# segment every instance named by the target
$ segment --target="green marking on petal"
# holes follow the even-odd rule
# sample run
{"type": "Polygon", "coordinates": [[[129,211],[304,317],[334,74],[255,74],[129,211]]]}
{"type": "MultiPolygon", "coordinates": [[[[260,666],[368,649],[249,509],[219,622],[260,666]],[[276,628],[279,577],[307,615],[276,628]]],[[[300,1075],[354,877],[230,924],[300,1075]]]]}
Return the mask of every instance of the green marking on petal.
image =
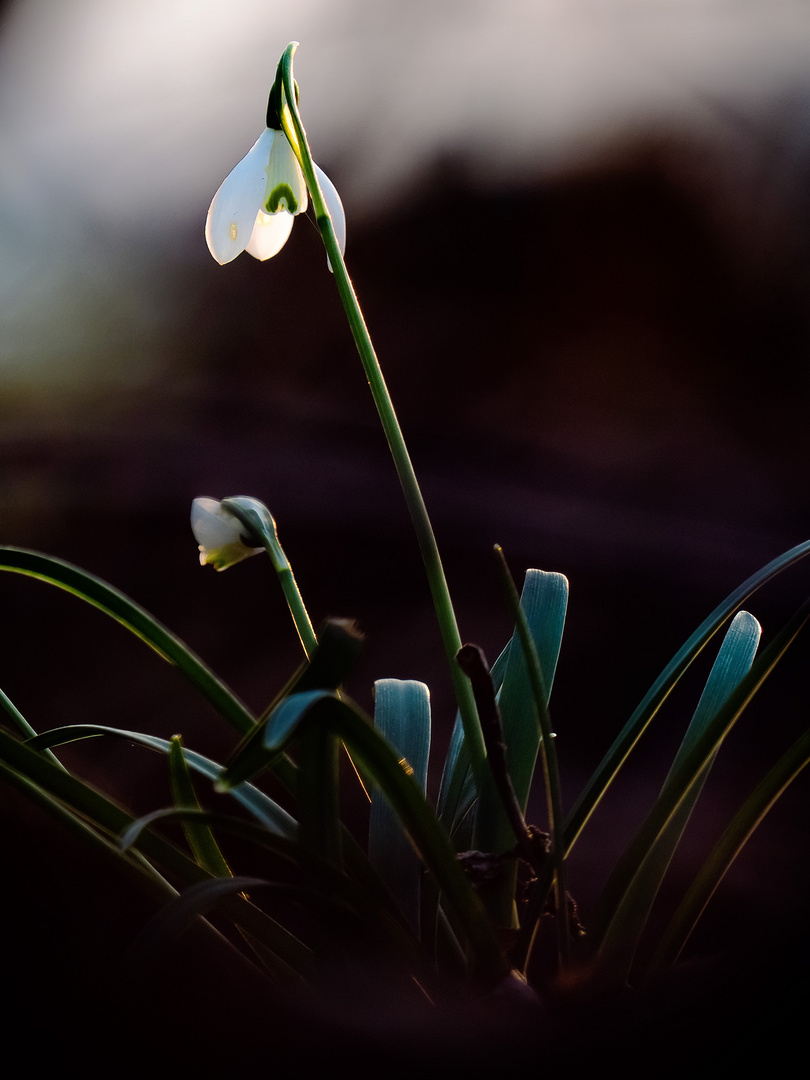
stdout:
{"type": "Polygon", "coordinates": [[[280,210],[285,210],[291,214],[295,214],[298,208],[298,202],[289,184],[283,183],[275,186],[266,199],[264,205],[265,212],[272,215],[280,210]]]}

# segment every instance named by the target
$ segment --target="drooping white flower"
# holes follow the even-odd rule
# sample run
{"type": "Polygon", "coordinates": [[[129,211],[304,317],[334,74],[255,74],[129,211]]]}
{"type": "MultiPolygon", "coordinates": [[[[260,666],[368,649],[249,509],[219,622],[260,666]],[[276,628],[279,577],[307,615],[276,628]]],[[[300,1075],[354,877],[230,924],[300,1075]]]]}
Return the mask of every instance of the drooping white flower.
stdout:
{"type": "MultiPolygon", "coordinates": [[[[208,212],[205,232],[209,249],[218,263],[224,265],[246,250],[257,259],[266,260],[278,253],[290,235],[294,216],[306,210],[308,203],[307,188],[296,157],[284,132],[267,126],[246,156],[238,163],[216,192],[208,212]]],[[[345,214],[337,190],[323,171],[316,164],[315,169],[341,250],[345,251],[345,214]]]]}
{"type": "Polygon", "coordinates": [[[199,546],[201,565],[211,564],[219,572],[250,556],[264,551],[263,547],[249,547],[243,538],[244,527],[236,516],[228,511],[218,500],[205,497],[193,499],[191,514],[191,527],[199,546]]]}

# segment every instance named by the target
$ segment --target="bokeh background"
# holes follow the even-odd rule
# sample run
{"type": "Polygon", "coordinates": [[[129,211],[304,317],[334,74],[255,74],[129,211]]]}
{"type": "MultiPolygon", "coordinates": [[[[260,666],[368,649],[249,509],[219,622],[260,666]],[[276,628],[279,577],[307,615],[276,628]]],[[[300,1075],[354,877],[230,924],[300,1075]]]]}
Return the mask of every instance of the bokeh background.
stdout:
{"type": "MultiPolygon", "coordinates": [[[[552,706],[569,805],[658,671],[709,611],[752,571],[810,534],[807,499],[810,299],[810,10],[805,0],[409,0],[133,0],[11,0],[0,10],[0,540],[72,560],[124,590],[178,633],[259,710],[300,659],[289,619],[265,560],[254,559],[221,576],[198,566],[187,511],[194,495],[254,494],[270,506],[315,622],[328,615],[356,616],[368,639],[351,691],[368,708],[375,677],[422,678],[432,686],[438,761],[452,722],[452,700],[419,556],[368,391],[311,221],[299,218],[285,251],[265,265],[244,256],[222,269],[209,258],[202,227],[212,192],[261,131],[267,93],[281,49],[295,38],[302,109],[315,155],[341,191],[349,224],[347,257],[430,507],[464,636],[495,657],[510,633],[490,548],[500,542],[518,578],[528,565],[566,573],[572,602],[552,706]]],[[[82,719],[172,735],[215,757],[227,756],[233,739],[160,661],[97,613],[43,585],[9,575],[0,582],[3,616],[0,684],[37,729],[82,719]]],[[[753,950],[762,963],[793,962],[806,946],[793,927],[806,903],[805,783],[787,795],[731,873],[695,954],[753,950]]],[[[675,867],[674,896],[745,792],[807,723],[807,644],[802,639],[722,753],[704,798],[706,815],[675,867]]],[[[585,907],[661,782],[708,670],[708,659],[642,744],[574,861],[571,884],[585,907]]],[[[12,863],[29,883],[20,908],[45,927],[52,884],[76,874],[40,815],[3,790],[12,863]],[[30,869],[27,856],[46,843],[58,870],[30,869]]],[[[157,758],[101,741],[64,755],[135,810],[148,811],[167,797],[157,758]]],[[[93,935],[127,936],[132,926],[104,905],[87,915],[86,899],[71,927],[45,930],[61,970],[86,964],[93,935]]],[[[798,568],[750,602],[768,639],[804,597],[809,571],[798,568]]]]}

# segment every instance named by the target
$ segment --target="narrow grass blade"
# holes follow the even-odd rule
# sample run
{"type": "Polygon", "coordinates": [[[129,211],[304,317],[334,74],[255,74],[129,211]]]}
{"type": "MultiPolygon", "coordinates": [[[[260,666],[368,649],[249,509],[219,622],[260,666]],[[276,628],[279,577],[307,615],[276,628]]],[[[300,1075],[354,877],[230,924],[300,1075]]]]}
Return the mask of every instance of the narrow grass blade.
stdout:
{"type": "MultiPolygon", "coordinates": [[[[600,965],[605,969],[609,968],[616,981],[627,981],[638,943],[668,867],[691,815],[719,748],[719,743],[688,790],[679,801],[665,828],[654,842],[616,909],[602,937],[600,948],[600,965]]],[[[751,668],[761,634],[759,623],[748,612],[739,612],[734,618],[726,634],[691,722],[675,758],[660,797],[665,798],[670,781],[709,725],[751,668]]]]}
{"type": "Polygon", "coordinates": [[[751,836],[784,791],[810,762],[810,728],[796,742],[768,773],[737,812],[689,888],[661,940],[651,961],[647,977],[673,965],[677,960],[702,914],[724,876],[751,836]]]}
{"type": "MultiPolygon", "coordinates": [[[[386,740],[400,755],[403,767],[410,770],[422,793],[426,791],[431,732],[429,688],[423,683],[411,680],[384,679],[375,682],[374,725],[386,740]]],[[[406,920],[418,937],[420,932],[421,887],[422,865],[403,830],[399,819],[379,788],[374,788],[372,795],[369,828],[369,858],[389,888],[406,920]]]]}
{"type": "MultiPolygon", "coordinates": [[[[186,838],[196,861],[214,877],[231,877],[232,873],[219,847],[209,826],[192,819],[184,819],[183,825],[186,838]]],[[[175,806],[179,810],[200,810],[200,805],[192,783],[180,736],[173,736],[170,742],[168,758],[171,791],[175,806]]]]}
{"type": "Polygon", "coordinates": [[[264,879],[243,876],[235,877],[224,878],[219,877],[195,883],[169,903],[150,921],[138,935],[130,951],[126,971],[129,976],[139,975],[154,964],[167,947],[189,927],[195,919],[208,913],[226,897],[236,897],[251,888],[268,884],[264,879]]]}
{"type": "MultiPolygon", "coordinates": [[[[142,733],[100,725],[82,724],[52,729],[37,736],[28,743],[35,751],[91,737],[107,736],[120,738],[168,755],[171,741],[142,733]]],[[[257,788],[245,783],[228,788],[229,793],[268,829],[283,836],[294,837],[297,833],[297,822],[290,814],[257,788]]],[[[211,780],[216,786],[226,772],[222,766],[195,752],[184,748],[183,755],[189,767],[211,780]]]]}
{"type": "Polygon", "coordinates": [[[715,633],[756,590],[810,553],[810,541],[806,541],[774,559],[740,585],[708,616],[671,660],[640,703],[592,776],[570,813],[566,823],[566,843],[569,851],[630,753],[681,677],[715,633]]]}
{"type": "Polygon", "coordinates": [[[138,852],[133,852],[131,860],[123,859],[118,845],[77,813],[17,769],[10,767],[0,760],[0,778],[19,791],[30,801],[44,810],[64,828],[103,855],[120,871],[134,874],[139,883],[161,900],[177,893],[154,867],[138,852]]]}
{"type": "Polygon", "coordinates": [[[170,807],[153,811],[134,821],[121,835],[119,842],[122,851],[137,841],[142,832],[160,820],[173,819],[193,821],[232,835],[258,848],[262,848],[288,863],[304,871],[307,879],[301,888],[311,894],[319,892],[340,898],[340,902],[358,913],[362,918],[374,922],[385,934],[393,946],[406,953],[417,966],[425,963],[425,952],[419,948],[415,938],[406,928],[403,920],[387,890],[368,862],[364,864],[371,874],[364,873],[363,864],[351,865],[351,877],[294,841],[271,833],[256,823],[216,812],[200,810],[180,810],[170,807]]]}
{"type": "Polygon", "coordinates": [[[617,864],[605,888],[599,907],[598,920],[591,937],[592,950],[598,954],[604,936],[651,850],[668,828],[720,745],[743,711],[810,617],[810,601],[808,600],[755,661],[749,673],[743,677],[724,705],[713,716],[669,776],[664,789],[633,840],[617,864]]]}
{"type": "Polygon", "coordinates": [[[191,649],[144,609],[104,581],[64,561],[32,551],[10,547],[0,547],[0,569],[22,574],[49,583],[67,591],[89,603],[113,618],[144,641],[164,659],[178,668],[229,723],[241,734],[247,734],[254,725],[253,715],[247,707],[202,661],[191,649]]]}
{"type": "MultiPolygon", "coordinates": [[[[0,707],[4,708],[19,732],[24,738],[29,739],[35,737],[37,733],[7,695],[0,688],[0,707]]],[[[49,750],[44,751],[46,757],[56,765],[63,768],[56,756],[49,750]]]]}
{"type": "MultiPolygon", "coordinates": [[[[129,951],[121,972],[128,979],[142,979],[171,944],[194,923],[199,920],[209,932],[221,937],[240,959],[254,967],[252,963],[203,918],[217,906],[232,919],[236,905],[261,917],[266,925],[272,927],[275,935],[274,948],[268,948],[266,939],[260,954],[262,963],[277,980],[283,980],[289,993],[291,976],[300,977],[311,970],[311,954],[309,949],[247,899],[247,890],[273,885],[264,879],[244,876],[212,878],[192,884],[162,908],[138,934],[129,951]]],[[[250,943],[251,927],[245,939],[250,943]]]]}
{"type": "MultiPolygon", "coordinates": [[[[432,978],[424,951],[391,905],[387,896],[351,879],[331,864],[304,850],[301,845],[268,833],[254,823],[210,812],[166,809],[148,815],[133,824],[121,844],[137,839],[140,830],[159,820],[174,817],[216,827],[219,832],[227,832],[280,858],[299,871],[300,875],[279,881],[262,878],[236,876],[230,879],[211,879],[192,885],[158,914],[143,936],[160,948],[188,926],[194,917],[205,914],[214,905],[223,904],[228,915],[232,917],[232,907],[226,907],[228,901],[235,902],[246,891],[256,898],[266,893],[281,900],[284,911],[292,900],[303,919],[301,929],[305,937],[308,912],[318,941],[322,943],[327,932],[339,939],[347,920],[354,920],[366,929],[371,928],[375,942],[405,960],[412,975],[426,986],[432,978]]],[[[308,956],[308,946],[293,938],[302,957],[308,956]]],[[[268,916],[263,916],[283,934],[288,933],[268,916]]],[[[291,970],[301,970],[301,963],[295,963],[291,970]]],[[[138,953],[140,943],[136,942],[133,952],[138,953]]]]}
{"type": "MultiPolygon", "coordinates": [[[[19,777],[21,791],[27,783],[32,794],[35,788],[62,803],[67,809],[90,823],[109,839],[120,835],[134,822],[131,815],[83,781],[54,765],[31,747],[18,741],[0,728],[0,764],[19,777]]],[[[258,909],[237,897],[228,902],[227,912],[238,925],[248,931],[286,964],[297,971],[307,970],[310,954],[290,934],[258,909]]],[[[153,831],[145,830],[138,839],[138,850],[149,860],[186,885],[209,879],[210,875],[176,847],[153,831]]],[[[131,855],[119,851],[120,864],[123,868],[131,855]]],[[[159,876],[156,881],[162,893],[165,888],[165,882],[159,876]]],[[[41,740],[52,732],[36,738],[41,740]]]]}

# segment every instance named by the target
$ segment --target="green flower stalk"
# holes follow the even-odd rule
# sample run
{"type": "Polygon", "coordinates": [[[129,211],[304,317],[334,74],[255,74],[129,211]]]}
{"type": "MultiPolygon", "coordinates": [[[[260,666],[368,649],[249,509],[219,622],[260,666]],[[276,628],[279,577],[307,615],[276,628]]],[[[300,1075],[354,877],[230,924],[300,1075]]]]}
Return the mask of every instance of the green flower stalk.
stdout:
{"type": "Polygon", "coordinates": [[[482,775],[486,753],[471,686],[455,660],[462,643],[433,529],[384,377],[342,256],[345,246],[345,216],[336,190],[313,160],[297,103],[297,89],[293,75],[293,57],[298,45],[294,41],[283,51],[269,99],[267,118],[269,136],[265,133],[217,191],[209,211],[206,233],[214,257],[224,264],[244,249],[262,259],[276,253],[288,237],[293,217],[307,205],[297,177],[303,177],[347,318],[395,464],[420,547],[462,721],[472,767],[477,783],[482,775]],[[255,238],[263,228],[286,231],[280,244],[262,247],[255,238]],[[285,215],[290,221],[264,222],[262,215],[272,218],[285,215]],[[278,139],[285,139],[283,152],[278,150],[278,139]],[[291,150],[295,160],[291,162],[286,148],[291,150]]]}

